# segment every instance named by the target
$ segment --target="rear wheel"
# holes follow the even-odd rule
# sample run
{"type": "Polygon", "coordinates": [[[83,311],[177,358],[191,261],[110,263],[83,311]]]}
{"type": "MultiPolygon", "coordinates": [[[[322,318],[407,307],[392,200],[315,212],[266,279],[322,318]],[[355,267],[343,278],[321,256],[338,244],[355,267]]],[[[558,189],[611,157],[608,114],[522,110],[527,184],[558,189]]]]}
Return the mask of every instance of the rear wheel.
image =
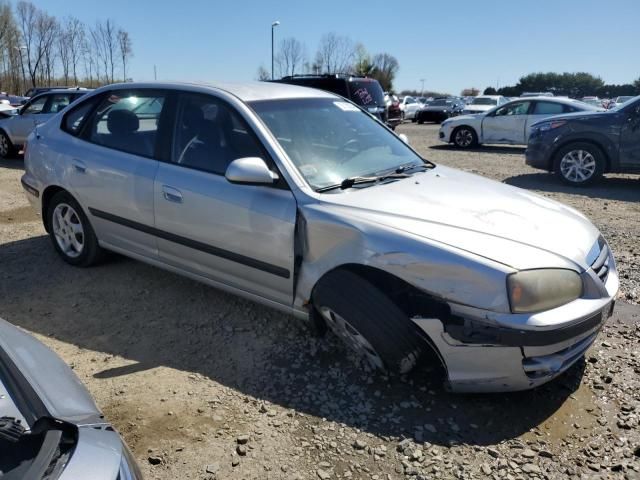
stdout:
{"type": "Polygon", "coordinates": [[[327,274],[314,289],[313,302],[315,307],[328,327],[348,348],[359,356],[369,366],[374,369],[402,374],[408,372],[415,366],[423,348],[423,342],[411,321],[404,312],[391,301],[384,293],[357,274],[344,270],[337,270],[327,274]]]}
{"type": "Polygon", "coordinates": [[[471,127],[463,126],[454,130],[451,136],[451,140],[454,145],[459,148],[471,148],[477,146],[478,143],[477,134],[471,127]]]}
{"type": "Polygon", "coordinates": [[[595,145],[588,143],[576,142],[560,149],[555,156],[554,166],[554,170],[557,176],[565,183],[574,186],[585,186],[593,183],[602,177],[605,167],[605,157],[601,150],[595,145]]]}
{"type": "Polygon", "coordinates": [[[8,136],[5,131],[0,131],[0,157],[5,158],[12,157],[15,153],[15,148],[13,144],[8,136]]]}
{"type": "Polygon", "coordinates": [[[62,191],[54,195],[47,208],[47,216],[48,228],[51,240],[58,254],[68,263],[75,266],[87,267],[96,263],[102,258],[104,252],[98,243],[97,238],[88,219],[75,199],[66,192],[62,191]]]}

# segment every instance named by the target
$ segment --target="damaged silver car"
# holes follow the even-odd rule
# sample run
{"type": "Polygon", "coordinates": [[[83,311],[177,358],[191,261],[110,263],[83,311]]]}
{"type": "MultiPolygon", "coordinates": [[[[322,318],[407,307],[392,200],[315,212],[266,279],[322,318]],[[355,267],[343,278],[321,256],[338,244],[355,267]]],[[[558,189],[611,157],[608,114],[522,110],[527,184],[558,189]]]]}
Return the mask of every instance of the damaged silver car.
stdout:
{"type": "Polygon", "coordinates": [[[605,240],[587,218],[574,209],[534,194],[425,160],[404,141],[356,105],[327,92],[282,84],[254,83],[217,86],[168,83],[128,84],[105,87],[87,95],[33,133],[28,142],[22,183],[32,204],[41,215],[54,247],[67,263],[84,267],[99,262],[105,249],[115,251],[327,326],[372,365],[391,372],[408,372],[428,348],[436,352],[447,374],[447,386],[454,391],[501,391],[529,389],[550,380],[581,358],[612,311],[618,280],[614,259],[605,240]]]}

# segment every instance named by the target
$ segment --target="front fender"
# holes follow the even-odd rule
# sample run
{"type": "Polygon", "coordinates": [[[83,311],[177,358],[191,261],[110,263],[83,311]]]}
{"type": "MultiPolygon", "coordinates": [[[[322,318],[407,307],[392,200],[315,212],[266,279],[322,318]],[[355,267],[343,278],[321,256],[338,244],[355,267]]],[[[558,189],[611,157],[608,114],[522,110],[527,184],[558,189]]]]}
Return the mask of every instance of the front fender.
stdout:
{"type": "Polygon", "coordinates": [[[382,225],[351,218],[348,223],[341,219],[340,215],[316,206],[301,206],[300,210],[305,220],[304,236],[302,260],[298,274],[294,309],[301,310],[310,300],[314,286],[327,272],[347,264],[360,264],[381,270],[395,276],[437,298],[498,312],[509,312],[506,288],[506,275],[514,270],[504,265],[445,244],[406,233],[382,225]]]}

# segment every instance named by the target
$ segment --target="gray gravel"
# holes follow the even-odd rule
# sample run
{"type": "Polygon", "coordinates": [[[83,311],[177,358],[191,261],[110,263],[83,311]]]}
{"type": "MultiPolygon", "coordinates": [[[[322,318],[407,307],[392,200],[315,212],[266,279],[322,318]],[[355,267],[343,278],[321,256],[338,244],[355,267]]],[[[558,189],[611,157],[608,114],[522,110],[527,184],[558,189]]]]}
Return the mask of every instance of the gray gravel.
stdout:
{"type": "MultiPolygon", "coordinates": [[[[640,307],[621,302],[587,357],[559,379],[534,391],[499,395],[451,395],[441,388],[442,373],[435,364],[426,361],[407,377],[388,378],[361,371],[333,338],[318,338],[294,319],[158,269],[118,257],[97,268],[81,270],[67,266],[56,257],[38,221],[27,207],[19,183],[21,161],[0,162],[0,316],[34,333],[73,366],[107,416],[130,444],[148,479],[387,479],[480,478],[512,479],[541,478],[640,478],[640,307]]],[[[427,158],[531,189],[570,204],[588,214],[610,241],[622,274],[622,300],[638,303],[639,178],[614,175],[594,190],[574,191],[561,186],[553,177],[526,168],[519,148],[494,148],[462,153],[437,144],[435,126],[404,125],[400,128],[427,158]]]]}

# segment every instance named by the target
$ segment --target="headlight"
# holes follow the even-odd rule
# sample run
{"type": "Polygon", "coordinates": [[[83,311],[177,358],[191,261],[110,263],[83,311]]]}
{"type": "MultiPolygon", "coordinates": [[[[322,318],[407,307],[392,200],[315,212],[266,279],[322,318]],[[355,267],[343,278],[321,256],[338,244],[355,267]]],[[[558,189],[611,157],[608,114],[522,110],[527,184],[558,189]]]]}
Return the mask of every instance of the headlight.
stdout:
{"type": "Polygon", "coordinates": [[[138,466],[130,451],[127,446],[123,442],[122,453],[122,457],[119,471],[118,480],[142,480],[143,478],[138,466]]]}
{"type": "Polygon", "coordinates": [[[565,304],[580,297],[583,287],[581,278],[575,271],[562,269],[540,269],[538,270],[526,270],[509,275],[507,279],[507,286],[511,309],[512,313],[529,313],[552,309],[565,304]]]}
{"type": "Polygon", "coordinates": [[[551,130],[562,126],[566,124],[566,121],[558,120],[559,121],[554,121],[544,122],[537,125],[535,125],[532,127],[542,132],[551,130]]]}

